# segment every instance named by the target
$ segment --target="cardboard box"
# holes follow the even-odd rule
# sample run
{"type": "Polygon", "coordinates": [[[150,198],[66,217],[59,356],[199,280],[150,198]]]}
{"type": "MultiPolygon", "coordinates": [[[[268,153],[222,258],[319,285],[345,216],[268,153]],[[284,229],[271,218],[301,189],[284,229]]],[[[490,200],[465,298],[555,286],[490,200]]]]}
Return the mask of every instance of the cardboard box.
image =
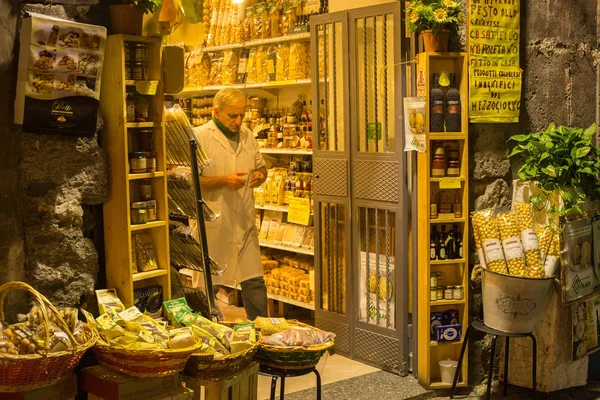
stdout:
{"type": "MultiPolygon", "coordinates": [[[[186,388],[182,388],[172,393],[165,395],[159,395],[158,397],[152,396],[143,398],[145,400],[194,400],[194,391],[190,389],[186,388]]],[[[93,394],[92,394],[88,395],[88,400],[106,400],[93,394]]]]}
{"type": "Polygon", "coordinates": [[[0,398],[3,400],[57,400],[55,399],[67,400],[74,399],[78,392],[77,383],[77,379],[75,375],[65,378],[56,384],[33,390],[28,392],[10,393],[0,393],[0,398]]]}
{"type": "Polygon", "coordinates": [[[83,390],[89,393],[106,400],[129,400],[146,399],[144,400],[157,399],[171,394],[182,389],[182,379],[181,374],[176,374],[163,377],[149,378],[138,378],[118,373],[102,366],[94,366],[83,370],[83,390]]]}

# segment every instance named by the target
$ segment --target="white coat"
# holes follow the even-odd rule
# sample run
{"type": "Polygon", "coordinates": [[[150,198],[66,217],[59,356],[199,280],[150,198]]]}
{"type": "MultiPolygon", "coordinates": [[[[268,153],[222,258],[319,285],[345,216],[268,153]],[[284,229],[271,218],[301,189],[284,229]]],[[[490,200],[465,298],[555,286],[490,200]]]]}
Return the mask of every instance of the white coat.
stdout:
{"type": "MultiPolygon", "coordinates": [[[[214,285],[239,283],[249,279],[263,276],[258,235],[255,223],[255,212],[253,194],[253,190],[247,186],[239,190],[233,190],[226,187],[212,190],[202,189],[202,196],[211,209],[221,215],[215,222],[206,222],[206,226],[209,254],[219,264],[228,266],[222,277],[213,276],[214,285]]],[[[241,127],[238,148],[235,152],[226,136],[218,129],[214,122],[210,122],[194,130],[196,138],[206,152],[212,163],[202,171],[202,177],[226,176],[239,171],[245,171],[250,173],[265,166],[265,162],[251,131],[241,127]]]]}

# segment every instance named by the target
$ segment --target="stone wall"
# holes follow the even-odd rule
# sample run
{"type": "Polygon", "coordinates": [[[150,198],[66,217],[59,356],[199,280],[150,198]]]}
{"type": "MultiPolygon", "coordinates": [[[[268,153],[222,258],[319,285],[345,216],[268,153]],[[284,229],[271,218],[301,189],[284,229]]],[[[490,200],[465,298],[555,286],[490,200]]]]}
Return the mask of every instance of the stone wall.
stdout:
{"type": "MultiPolygon", "coordinates": [[[[99,0],[58,0],[51,5],[2,2],[0,6],[0,24],[2,31],[0,38],[0,75],[11,77],[0,81],[0,102],[7,106],[0,108],[0,194],[0,254],[0,283],[15,280],[27,281],[58,305],[78,306],[82,296],[93,293],[98,271],[98,255],[91,237],[89,224],[83,224],[94,219],[89,217],[90,205],[100,204],[107,198],[107,171],[105,159],[96,137],[87,139],[52,136],[23,133],[12,124],[18,53],[18,19],[21,10],[34,12],[84,22],[92,22],[86,12],[99,0]]],[[[99,123],[97,133],[102,128],[99,123]]]]}

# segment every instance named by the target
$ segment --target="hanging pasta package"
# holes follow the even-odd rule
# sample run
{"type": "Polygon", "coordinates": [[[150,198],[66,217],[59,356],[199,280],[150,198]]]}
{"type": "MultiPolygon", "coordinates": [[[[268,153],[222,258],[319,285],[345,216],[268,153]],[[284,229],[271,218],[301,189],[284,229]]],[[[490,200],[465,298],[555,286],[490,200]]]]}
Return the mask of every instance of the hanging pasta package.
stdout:
{"type": "Polygon", "coordinates": [[[246,83],[257,83],[257,71],[256,60],[257,62],[256,53],[257,49],[253,48],[249,52],[247,64],[246,79],[246,83]]]}
{"type": "Polygon", "coordinates": [[[293,43],[290,45],[289,64],[289,79],[294,80],[301,79],[305,79],[309,77],[310,71],[310,54],[308,44],[304,43],[293,43]]]}
{"type": "Polygon", "coordinates": [[[215,53],[211,59],[210,64],[210,72],[209,85],[222,85],[222,65],[224,59],[220,53],[215,53]]]}
{"type": "Polygon", "coordinates": [[[246,7],[245,11],[245,15],[242,24],[242,41],[251,41],[253,36],[253,26],[254,18],[253,7],[246,7]]]}
{"type": "Polygon", "coordinates": [[[276,46],[270,46],[267,51],[267,81],[272,82],[270,81],[275,81],[279,78],[277,78],[276,69],[277,55],[276,46]]]}
{"type": "Polygon", "coordinates": [[[264,45],[257,48],[256,55],[256,78],[258,83],[262,83],[267,82],[268,78],[267,61],[267,49],[264,45]]]}
{"type": "Polygon", "coordinates": [[[231,85],[237,83],[238,67],[239,51],[231,50],[225,50],[224,53],[223,62],[221,68],[222,74],[221,85],[231,85]]]}
{"type": "Polygon", "coordinates": [[[555,276],[560,259],[560,235],[556,233],[548,226],[541,226],[537,231],[538,240],[540,247],[540,253],[543,265],[544,265],[544,272],[546,276],[551,277],[555,276]]]}
{"type": "Polygon", "coordinates": [[[525,276],[526,268],[524,253],[519,228],[517,222],[517,217],[515,212],[497,213],[497,221],[504,253],[508,268],[508,274],[515,276],[525,276]]]}
{"type": "Polygon", "coordinates": [[[500,235],[496,218],[492,209],[477,211],[472,214],[472,221],[475,232],[477,230],[481,241],[481,245],[486,262],[487,269],[498,273],[507,274],[508,271],[500,239],[500,235]]]}
{"type": "Polygon", "coordinates": [[[545,277],[538,238],[533,226],[532,206],[530,203],[514,202],[512,208],[516,211],[519,228],[525,254],[527,269],[525,276],[532,278],[543,278],[545,277]]]}
{"type": "Polygon", "coordinates": [[[263,38],[263,30],[264,26],[263,22],[264,4],[260,3],[255,5],[254,10],[253,19],[252,40],[258,40],[263,38]]]}
{"type": "Polygon", "coordinates": [[[207,42],[207,46],[213,46],[215,45],[217,30],[217,26],[219,10],[219,0],[213,0],[211,10],[210,25],[208,29],[207,42]]]}
{"type": "Polygon", "coordinates": [[[288,43],[283,43],[278,46],[277,51],[276,58],[277,56],[276,65],[276,72],[277,80],[282,81],[289,80],[289,59],[290,47],[288,43]]]}

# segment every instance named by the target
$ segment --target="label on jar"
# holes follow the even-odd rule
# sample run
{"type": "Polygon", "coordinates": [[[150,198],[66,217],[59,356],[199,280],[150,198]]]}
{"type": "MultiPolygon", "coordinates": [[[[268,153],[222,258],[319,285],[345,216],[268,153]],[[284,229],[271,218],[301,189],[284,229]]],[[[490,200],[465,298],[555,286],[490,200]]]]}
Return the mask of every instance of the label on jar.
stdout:
{"type": "Polygon", "coordinates": [[[482,248],[484,249],[485,259],[487,263],[490,263],[497,260],[504,260],[504,255],[501,244],[499,239],[490,239],[482,242],[482,248]]]}
{"type": "Polygon", "coordinates": [[[450,176],[456,176],[460,175],[460,168],[450,168],[450,166],[447,170],[447,175],[450,176]]]}
{"type": "Polygon", "coordinates": [[[131,158],[130,160],[132,172],[146,172],[147,166],[146,162],[146,158],[131,158]]]}
{"type": "Polygon", "coordinates": [[[511,237],[502,241],[502,244],[504,251],[505,256],[507,260],[518,258],[524,258],[523,247],[520,238],[516,237],[511,237]]]}
{"type": "Polygon", "coordinates": [[[528,230],[523,230],[521,233],[521,237],[523,245],[524,251],[526,252],[532,250],[538,250],[539,248],[539,244],[538,240],[537,235],[533,229],[526,229],[528,230]]]}
{"type": "Polygon", "coordinates": [[[126,109],[127,121],[129,122],[133,122],[135,119],[135,106],[133,100],[127,100],[126,105],[126,109]]]}
{"type": "Polygon", "coordinates": [[[446,258],[446,251],[445,246],[441,246],[439,252],[439,259],[441,260],[445,260],[446,258]]]}
{"type": "Polygon", "coordinates": [[[462,300],[464,297],[464,292],[462,287],[455,287],[453,290],[453,299],[456,300],[462,300]]]}
{"type": "Polygon", "coordinates": [[[445,172],[443,168],[432,168],[432,176],[435,177],[443,177],[445,176],[445,172]]]}

